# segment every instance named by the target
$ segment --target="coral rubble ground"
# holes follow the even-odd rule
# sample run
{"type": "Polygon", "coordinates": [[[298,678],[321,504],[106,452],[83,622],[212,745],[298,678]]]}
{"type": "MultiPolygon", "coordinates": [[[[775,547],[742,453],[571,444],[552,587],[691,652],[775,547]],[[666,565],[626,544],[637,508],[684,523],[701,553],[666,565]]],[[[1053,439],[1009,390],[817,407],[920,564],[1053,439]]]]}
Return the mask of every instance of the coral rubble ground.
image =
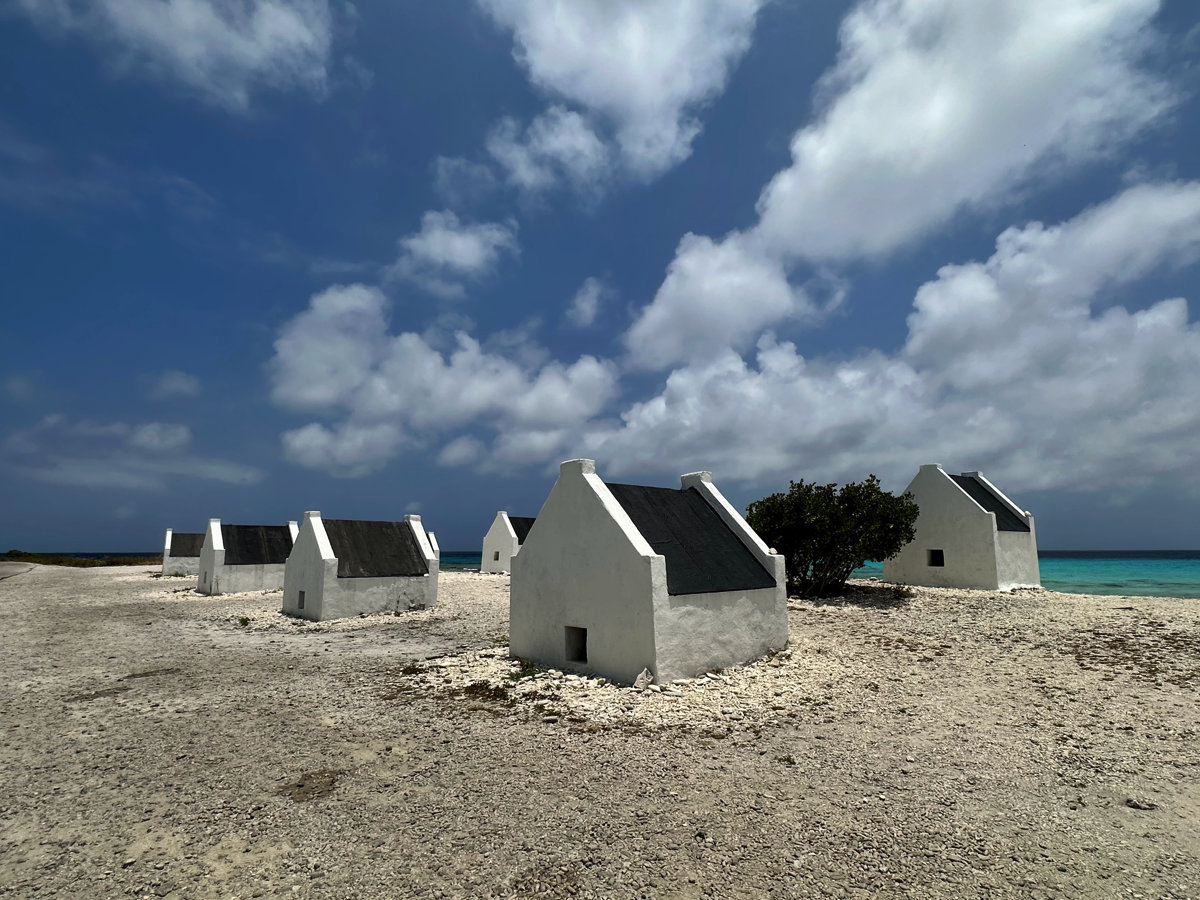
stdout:
{"type": "Polygon", "coordinates": [[[914,589],[905,597],[885,585],[858,583],[839,601],[791,601],[789,649],[758,663],[640,692],[567,673],[539,671],[507,658],[507,576],[442,573],[437,609],[316,624],[282,617],[279,592],[202,598],[185,578],[156,578],[144,567],[77,569],[39,566],[2,573],[0,599],[0,893],[7,897],[326,898],[459,897],[1200,897],[1200,602],[1184,600],[914,589]]]}

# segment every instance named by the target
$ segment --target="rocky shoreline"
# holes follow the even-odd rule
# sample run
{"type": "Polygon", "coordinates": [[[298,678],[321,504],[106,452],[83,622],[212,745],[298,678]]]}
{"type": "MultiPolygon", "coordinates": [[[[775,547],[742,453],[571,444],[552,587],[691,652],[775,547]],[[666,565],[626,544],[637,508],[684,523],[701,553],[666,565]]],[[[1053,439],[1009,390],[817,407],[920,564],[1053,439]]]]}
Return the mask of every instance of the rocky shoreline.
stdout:
{"type": "Polygon", "coordinates": [[[15,897],[713,897],[1200,896],[1200,706],[1200,604],[1189,600],[913,589],[906,597],[886,585],[859,583],[835,602],[791,601],[789,648],[753,664],[640,691],[566,673],[533,669],[507,658],[507,577],[443,572],[436,609],[315,624],[282,617],[278,592],[205,598],[184,579],[155,578],[143,567],[66,570],[41,566],[0,581],[0,609],[8,620],[0,662],[0,893],[15,897]]]}

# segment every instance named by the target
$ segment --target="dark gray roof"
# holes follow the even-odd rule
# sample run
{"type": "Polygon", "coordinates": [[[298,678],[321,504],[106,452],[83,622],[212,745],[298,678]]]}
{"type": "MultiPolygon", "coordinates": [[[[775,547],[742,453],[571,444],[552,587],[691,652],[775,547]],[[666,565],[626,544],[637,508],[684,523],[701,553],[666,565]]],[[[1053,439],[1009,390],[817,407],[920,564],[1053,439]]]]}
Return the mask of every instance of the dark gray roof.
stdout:
{"type": "Polygon", "coordinates": [[[292,548],[292,540],[289,526],[263,525],[233,525],[221,524],[222,537],[225,550],[225,565],[284,564],[292,548]]]}
{"type": "Polygon", "coordinates": [[[1004,502],[997,497],[981,482],[969,475],[949,475],[953,480],[984,509],[995,514],[998,530],[1006,531],[1029,532],[1030,528],[1025,520],[1012,511],[1004,502]]]}
{"type": "Polygon", "coordinates": [[[519,544],[523,544],[537,517],[522,517],[508,516],[509,520],[512,526],[519,544]]]}
{"type": "Polygon", "coordinates": [[[685,490],[608,483],[611,492],[656,553],[665,557],[669,595],[677,595],[767,588],[775,586],[774,578],[698,492],[693,487],[685,490]]]}
{"type": "Polygon", "coordinates": [[[395,522],[323,519],[323,523],[333,551],[338,560],[338,578],[417,576],[428,574],[428,564],[410,525],[404,521],[395,522]]]}
{"type": "Polygon", "coordinates": [[[201,533],[183,533],[173,532],[169,552],[170,557],[199,557],[205,535],[201,533]]]}

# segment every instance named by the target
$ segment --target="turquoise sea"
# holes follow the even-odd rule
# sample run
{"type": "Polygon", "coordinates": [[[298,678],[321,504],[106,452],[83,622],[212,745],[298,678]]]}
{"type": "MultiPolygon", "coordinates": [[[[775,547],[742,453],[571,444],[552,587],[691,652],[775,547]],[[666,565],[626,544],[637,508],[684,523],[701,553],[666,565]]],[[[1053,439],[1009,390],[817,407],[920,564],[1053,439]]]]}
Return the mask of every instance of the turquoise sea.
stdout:
{"type": "Polygon", "coordinates": [[[481,564],[481,551],[442,550],[440,554],[440,571],[479,571],[481,564]]]}
{"type": "MultiPolygon", "coordinates": [[[[1108,595],[1163,596],[1200,599],[1200,550],[1180,551],[1039,551],[1039,561],[1043,587],[1062,592],[1108,595]]],[[[441,569],[447,571],[478,571],[481,563],[480,551],[452,550],[441,553],[441,569]]],[[[853,572],[855,578],[882,577],[882,564],[872,562],[853,572]]],[[[63,554],[82,557],[125,556],[151,556],[153,552],[124,554],[106,553],[81,553],[63,554]]]]}
{"type": "MultiPolygon", "coordinates": [[[[1039,561],[1042,583],[1045,588],[1062,592],[1107,595],[1161,596],[1192,598],[1200,598],[1200,551],[1039,551],[1039,561]]],[[[882,566],[877,563],[869,563],[854,573],[854,577],[882,577],[882,566]]]]}
{"type": "MultiPolygon", "coordinates": [[[[1191,598],[1200,598],[1200,551],[1041,551],[1038,556],[1044,588],[1061,592],[1109,595],[1165,596],[1191,598]]],[[[481,554],[477,551],[442,551],[441,568],[447,571],[479,570],[481,554]]],[[[852,574],[856,578],[882,577],[882,566],[878,563],[869,563],[852,574]]]]}

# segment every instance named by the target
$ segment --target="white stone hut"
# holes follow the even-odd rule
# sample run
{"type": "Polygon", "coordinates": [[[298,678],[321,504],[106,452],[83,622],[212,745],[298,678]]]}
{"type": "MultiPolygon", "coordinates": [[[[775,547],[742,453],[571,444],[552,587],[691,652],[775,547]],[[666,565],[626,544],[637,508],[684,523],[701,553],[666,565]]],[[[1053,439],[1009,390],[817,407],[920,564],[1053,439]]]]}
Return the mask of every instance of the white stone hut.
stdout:
{"type": "Polygon", "coordinates": [[[511,560],[518,552],[535,521],[535,517],[515,517],[502,510],[498,512],[483,541],[481,560],[481,573],[494,573],[509,572],[511,568],[511,560]]]}
{"type": "Polygon", "coordinates": [[[434,533],[425,531],[419,515],[407,515],[402,522],[323,519],[318,511],[308,511],[287,562],[282,611],[286,614],[318,621],[352,616],[362,613],[397,612],[436,606],[440,553],[434,533]]]}
{"type": "Polygon", "coordinates": [[[281,589],[283,585],[286,562],[298,530],[297,522],[291,521],[284,525],[229,525],[210,518],[200,553],[197,588],[200,593],[215,594],[281,589]]]}
{"type": "Polygon", "coordinates": [[[785,646],[788,638],[784,558],[769,549],[715,487],[709,472],[683,475],[680,489],[604,483],[596,473],[593,459],[576,459],[561,463],[560,474],[512,566],[510,601],[510,654],[550,666],[600,675],[627,684],[648,668],[659,683],[749,661],[785,646]]]}
{"type": "Polygon", "coordinates": [[[914,538],[897,556],[883,562],[883,578],[891,582],[927,586],[1003,590],[1025,586],[1041,586],[1033,515],[1017,506],[979,471],[950,475],[937,464],[922,465],[907,489],[920,508],[914,538]]]}
{"type": "Polygon", "coordinates": [[[162,570],[163,576],[197,576],[199,567],[199,559],[205,535],[201,533],[176,533],[168,527],[165,533],[162,570]]]}

